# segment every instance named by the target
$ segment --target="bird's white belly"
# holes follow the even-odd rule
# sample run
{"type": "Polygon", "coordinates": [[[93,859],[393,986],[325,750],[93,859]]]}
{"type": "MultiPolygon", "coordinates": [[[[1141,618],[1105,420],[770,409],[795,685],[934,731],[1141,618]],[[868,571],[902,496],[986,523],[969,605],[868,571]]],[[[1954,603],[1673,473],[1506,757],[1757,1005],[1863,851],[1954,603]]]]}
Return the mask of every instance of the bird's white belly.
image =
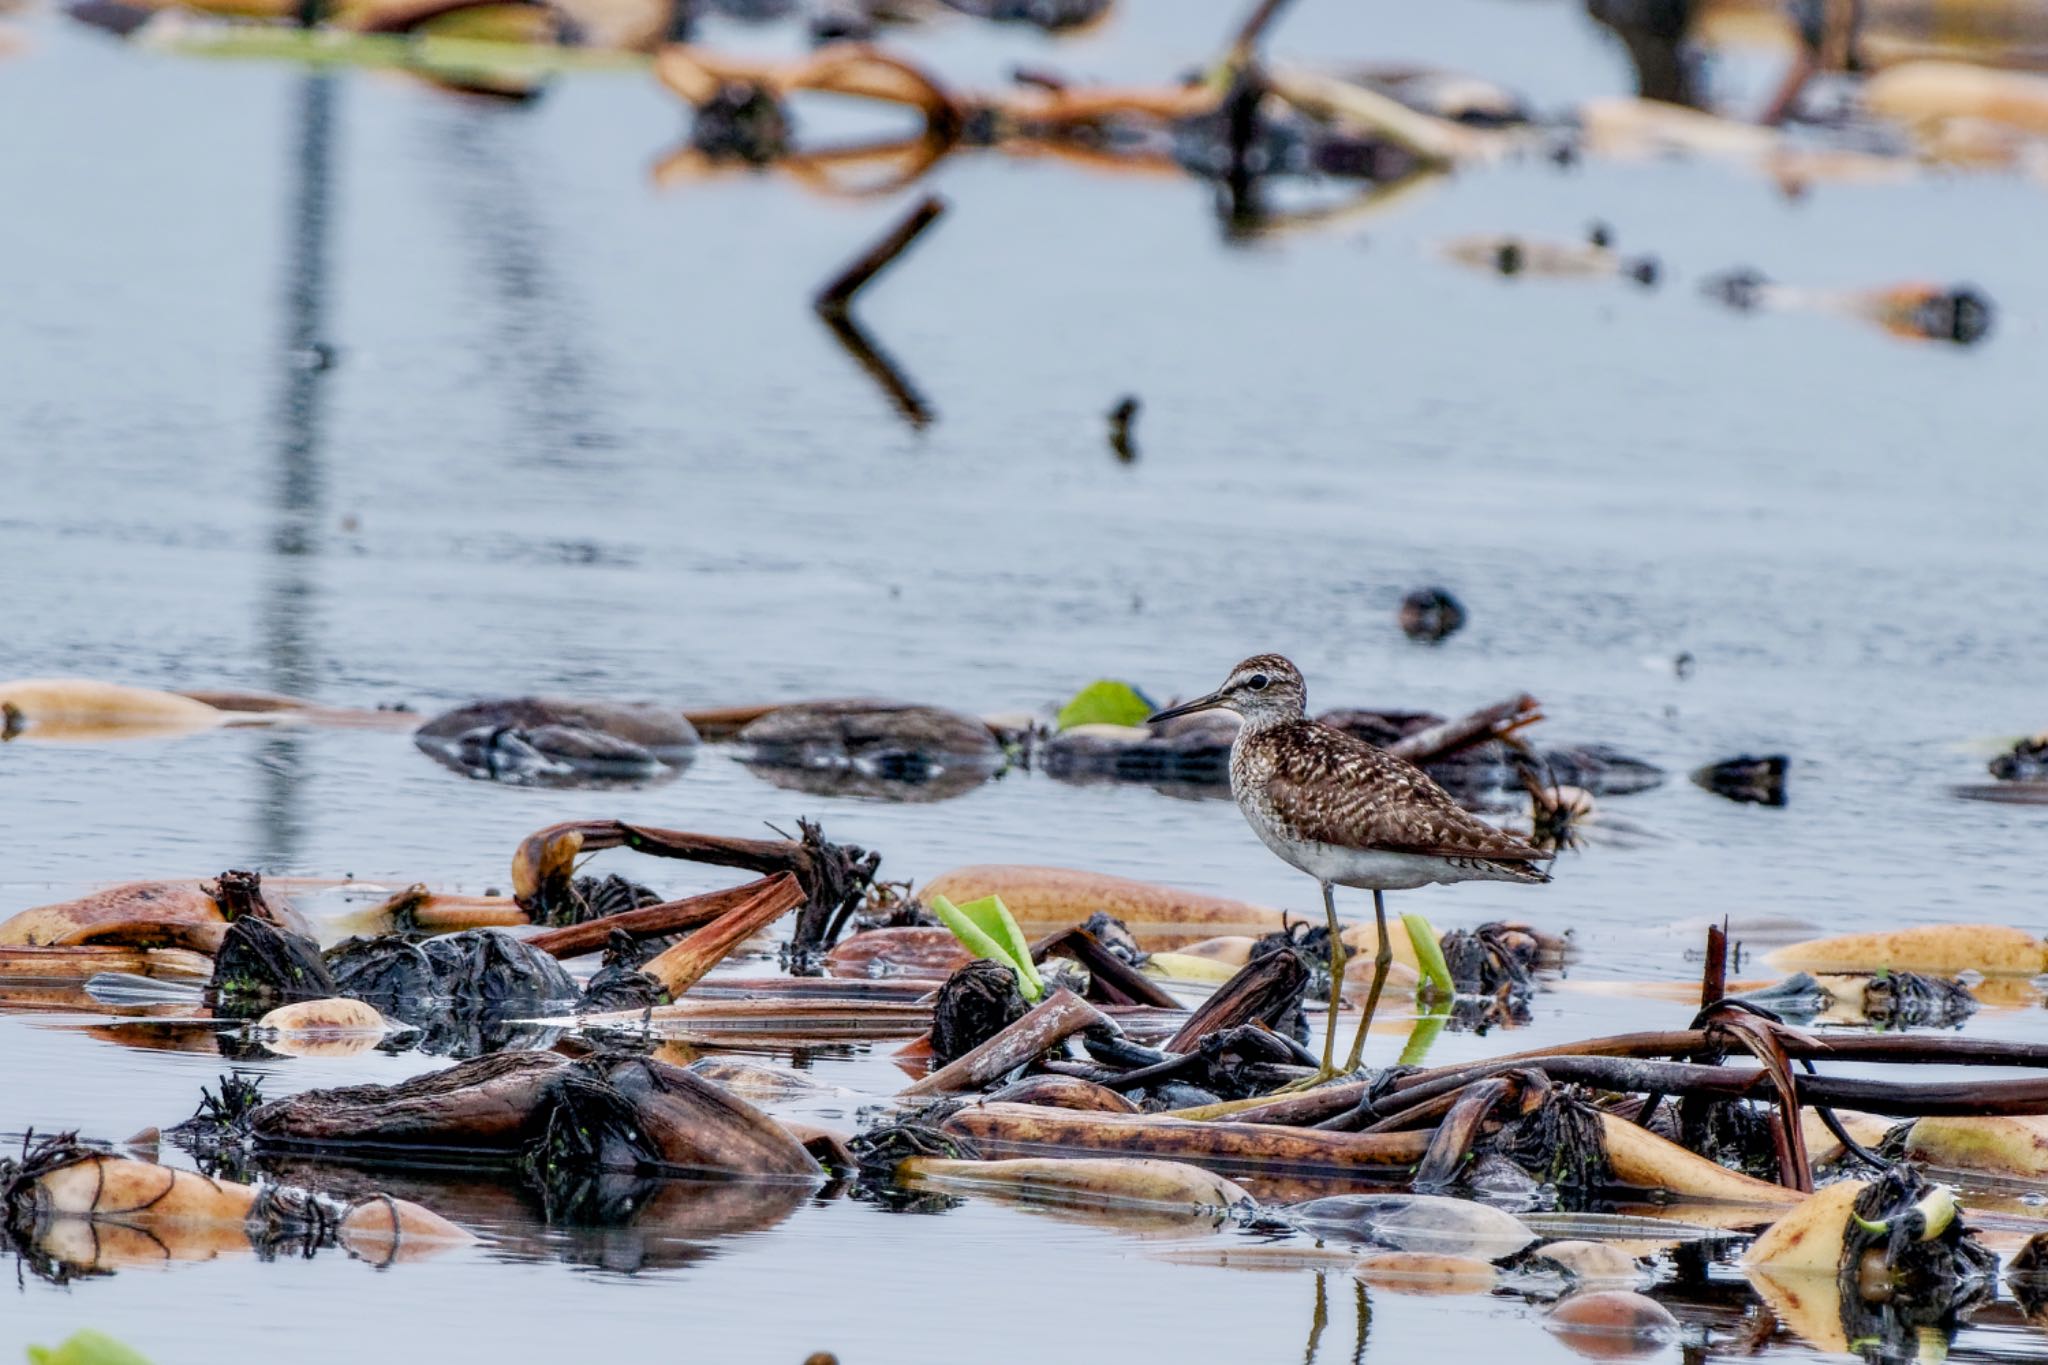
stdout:
{"type": "Polygon", "coordinates": [[[1436,883],[1461,881],[1485,875],[1459,867],[1446,859],[1427,855],[1353,849],[1322,843],[1289,841],[1254,821],[1253,827],[1267,845],[1285,861],[1323,882],[1357,888],[1387,891],[1412,889],[1436,883]]]}

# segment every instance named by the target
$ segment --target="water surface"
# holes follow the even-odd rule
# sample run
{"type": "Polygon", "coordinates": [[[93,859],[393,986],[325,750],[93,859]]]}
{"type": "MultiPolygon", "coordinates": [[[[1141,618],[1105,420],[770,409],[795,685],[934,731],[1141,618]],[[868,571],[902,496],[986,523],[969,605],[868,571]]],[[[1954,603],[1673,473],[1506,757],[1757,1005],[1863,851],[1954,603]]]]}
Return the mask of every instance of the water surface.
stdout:
{"type": "MultiPolygon", "coordinates": [[[[38,13],[14,21],[29,49],[0,63],[0,298],[0,573],[9,588],[0,675],[80,674],[154,686],[273,687],[344,705],[438,708],[481,695],[550,692],[708,704],[872,692],[986,712],[1048,706],[1095,676],[1127,676],[1162,698],[1208,690],[1244,654],[1281,649],[1302,664],[1315,702],[1461,711],[1525,689],[1544,700],[1550,739],[1609,742],[1673,771],[1664,788],[1602,807],[1614,822],[1543,891],[1486,883],[1396,897],[1445,928],[1519,915],[1575,937],[1574,978],[1694,978],[1704,924],[1727,914],[1751,942],[1886,923],[2037,920],[2044,811],[1953,800],[1949,785],[1981,780],[1985,739],[2039,728],[2048,638],[2040,629],[2041,189],[1990,175],[1784,194],[1737,166],[1514,162],[1432,185],[1386,212],[1317,233],[1235,243],[1194,180],[1111,177],[989,154],[955,157],[928,181],[952,211],[860,310],[937,414],[913,430],[808,312],[809,291],[902,205],[817,199],[770,175],[658,192],[649,170],[687,131],[675,99],[633,74],[563,80],[532,108],[463,101],[396,77],[156,56],[38,13]],[[1817,286],[1972,280],[1998,303],[1997,332],[1972,351],[1911,345],[1834,317],[1727,315],[1695,296],[1700,276],[1738,264],[1817,286]],[[1436,242],[1482,230],[1571,239],[1597,218],[1666,267],[1662,288],[1493,280],[1442,263],[1436,242]],[[1787,808],[1738,807],[1683,782],[1686,769],[1744,751],[1793,757],[1787,808]],[[1473,624],[1443,647],[1412,646],[1393,625],[1400,594],[1429,581],[1457,591],[1473,624]],[[1144,399],[1134,466],[1110,457],[1100,415],[1125,392],[1144,399]]],[[[973,1201],[937,1217],[822,1196],[767,1211],[759,1226],[632,1253],[515,1218],[474,1250],[380,1273],[341,1258],[180,1266],[16,1293],[0,1349],[99,1325],[166,1361],[496,1351],[522,1359],[677,1351],[717,1360],[950,1361],[1029,1347],[1089,1359],[1377,1359],[1506,1342],[1531,1361],[1568,1358],[1519,1300],[1426,1300],[1371,1290],[1368,1333],[1351,1279],[1164,1263],[1138,1235],[973,1201]]],[[[93,747],[13,744],[0,754],[0,911],[114,880],[228,868],[500,886],[516,839],[550,821],[601,816],[742,835],[807,814],[918,880],[972,861],[1054,861],[1315,910],[1315,888],[1259,847],[1229,804],[1010,773],[952,802],[894,805],[782,791],[711,751],[675,783],[626,793],[512,791],[450,775],[391,732],[230,732],[93,747]]],[[[1274,36],[1282,55],[1454,63],[1518,87],[1545,110],[1633,87],[1622,49],[1571,6],[1479,0],[1404,6],[1301,0],[1274,36]]],[[[108,1139],[186,1116],[223,1061],[105,1042],[67,1015],[0,1020],[0,1130],[75,1128],[108,1139]]],[[[951,79],[992,84],[1021,59],[1100,79],[1158,78],[1206,59],[1240,7],[1208,0],[1129,0],[1101,31],[1061,44],[956,23],[903,41],[951,79]]],[[[1551,990],[1519,1044],[1684,1020],[1686,1007],[1551,990]]],[[[263,1064],[270,1091],[411,1075],[430,1058],[263,1064]]],[[[1958,1338],[1959,1359],[2038,1355],[2042,1338],[2010,1317],[1958,1338]]],[[[877,1094],[901,1074],[878,1055],[812,1055],[817,1074],[877,1094]]],[[[1987,1012],[1976,1033],[2042,1038],[2036,1010],[1987,1012]]],[[[712,875],[614,858],[621,870],[679,891],[712,875]]],[[[1431,1060],[1487,1055],[1502,1039],[1448,1035],[1431,1060]]],[[[774,51],[785,37],[712,25],[710,40],[774,51]]]]}

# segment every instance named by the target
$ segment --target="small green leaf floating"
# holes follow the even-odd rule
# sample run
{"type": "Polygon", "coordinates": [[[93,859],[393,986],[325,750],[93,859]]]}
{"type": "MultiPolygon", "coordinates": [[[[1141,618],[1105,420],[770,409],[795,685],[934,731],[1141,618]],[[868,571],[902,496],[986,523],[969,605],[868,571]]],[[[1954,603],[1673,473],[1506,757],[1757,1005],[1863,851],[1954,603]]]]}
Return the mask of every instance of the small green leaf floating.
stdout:
{"type": "Polygon", "coordinates": [[[933,896],[929,907],[949,930],[976,956],[1010,967],[1017,977],[1020,991],[1027,1002],[1036,1003],[1045,995],[1045,985],[1032,963],[1029,945],[1010,912],[998,896],[990,895],[959,906],[943,896],[933,896]]]}
{"type": "Polygon", "coordinates": [[[1448,1001],[1455,998],[1457,992],[1446,961],[1441,950],[1437,934],[1422,915],[1410,912],[1401,917],[1415,952],[1422,977],[1435,998],[1448,1001]]]}
{"type": "Polygon", "coordinates": [[[27,1357],[31,1365],[150,1365],[149,1360],[137,1351],[102,1333],[89,1329],[82,1329],[58,1346],[51,1348],[31,1345],[27,1349],[27,1357]]]}
{"type": "Polygon", "coordinates": [[[1061,708],[1057,716],[1057,729],[1063,732],[1080,725],[1099,724],[1134,726],[1142,724],[1158,707],[1134,686],[1121,681],[1104,679],[1095,681],[1082,689],[1061,708]]]}

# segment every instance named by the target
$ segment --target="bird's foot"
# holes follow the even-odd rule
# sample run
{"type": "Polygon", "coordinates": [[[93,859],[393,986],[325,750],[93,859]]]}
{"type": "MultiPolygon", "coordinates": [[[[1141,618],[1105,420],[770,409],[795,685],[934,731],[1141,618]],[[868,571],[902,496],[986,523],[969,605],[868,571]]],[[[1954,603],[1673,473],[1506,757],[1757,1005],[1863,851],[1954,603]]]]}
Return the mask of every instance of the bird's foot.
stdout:
{"type": "Polygon", "coordinates": [[[1353,1073],[1327,1065],[1318,1068],[1309,1075],[1287,1083],[1269,1093],[1274,1096],[1280,1096],[1296,1094],[1311,1090],[1335,1080],[1348,1079],[1353,1073]]]}

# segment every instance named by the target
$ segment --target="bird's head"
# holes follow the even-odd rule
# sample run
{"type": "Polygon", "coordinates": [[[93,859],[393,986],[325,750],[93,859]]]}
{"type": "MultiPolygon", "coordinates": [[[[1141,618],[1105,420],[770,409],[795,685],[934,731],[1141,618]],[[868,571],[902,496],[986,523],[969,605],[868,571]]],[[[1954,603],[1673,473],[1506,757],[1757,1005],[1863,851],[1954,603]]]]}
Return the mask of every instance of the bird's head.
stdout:
{"type": "Polygon", "coordinates": [[[1222,687],[1206,696],[1155,713],[1149,720],[1154,722],[1207,710],[1224,709],[1236,712],[1251,726],[1304,718],[1306,711],[1305,685],[1298,669],[1286,658],[1277,654],[1260,654],[1247,659],[1235,667],[1222,687]]]}

